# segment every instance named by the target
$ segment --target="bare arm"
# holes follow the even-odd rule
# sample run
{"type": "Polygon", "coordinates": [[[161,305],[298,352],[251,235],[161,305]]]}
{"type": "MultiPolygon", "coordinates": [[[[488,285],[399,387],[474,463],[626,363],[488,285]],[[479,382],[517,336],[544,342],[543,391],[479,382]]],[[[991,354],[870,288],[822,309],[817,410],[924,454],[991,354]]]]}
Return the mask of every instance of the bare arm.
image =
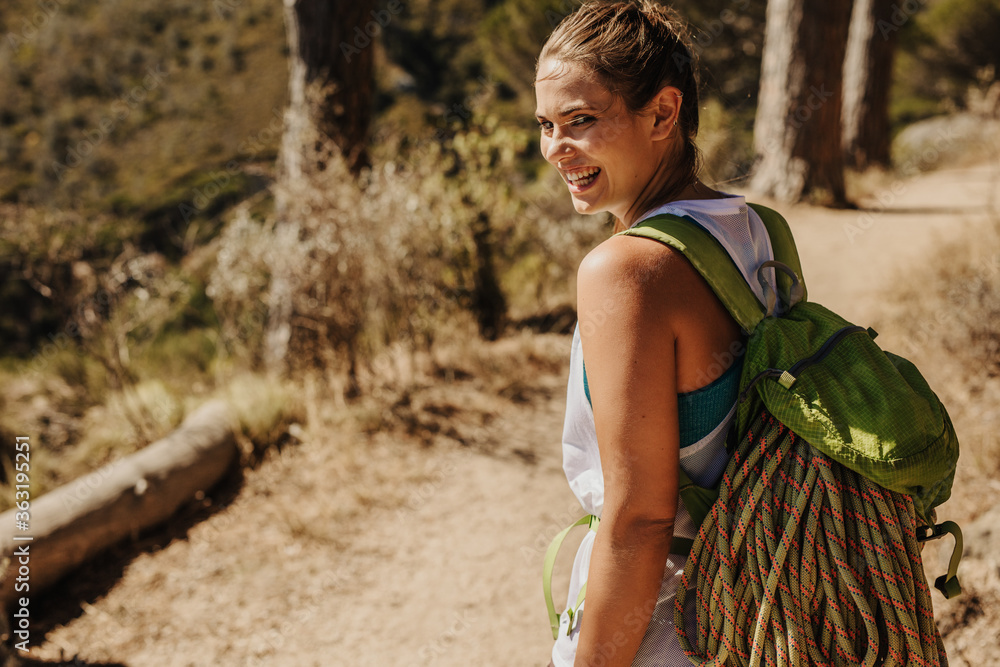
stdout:
{"type": "Polygon", "coordinates": [[[578,287],[581,334],[604,477],[605,494],[601,525],[595,543],[588,578],[587,597],[575,665],[631,665],[656,604],[669,551],[677,505],[677,478],[679,446],[675,354],[677,326],[685,320],[682,285],[688,272],[683,257],[664,247],[635,238],[613,237],[594,250],[581,265],[578,287]]]}

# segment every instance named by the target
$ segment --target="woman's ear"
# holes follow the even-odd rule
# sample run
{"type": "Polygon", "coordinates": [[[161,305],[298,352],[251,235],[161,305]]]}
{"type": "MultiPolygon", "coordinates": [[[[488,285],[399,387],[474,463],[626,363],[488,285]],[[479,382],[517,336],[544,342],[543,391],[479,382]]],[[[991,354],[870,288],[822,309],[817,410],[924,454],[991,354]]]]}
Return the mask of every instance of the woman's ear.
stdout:
{"type": "Polygon", "coordinates": [[[664,86],[653,98],[650,103],[650,109],[653,121],[652,130],[652,139],[657,140],[665,139],[672,135],[678,126],[680,110],[683,103],[683,94],[678,88],[671,86],[664,86]]]}

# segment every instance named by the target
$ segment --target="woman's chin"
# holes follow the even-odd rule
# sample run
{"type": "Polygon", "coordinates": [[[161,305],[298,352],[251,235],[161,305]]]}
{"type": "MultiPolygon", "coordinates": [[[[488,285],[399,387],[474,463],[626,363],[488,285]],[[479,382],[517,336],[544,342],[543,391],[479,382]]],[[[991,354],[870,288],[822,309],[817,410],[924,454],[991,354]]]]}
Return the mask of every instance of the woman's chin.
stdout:
{"type": "Polygon", "coordinates": [[[572,201],[575,209],[579,214],[590,215],[597,214],[603,212],[605,209],[599,207],[590,202],[580,199],[575,196],[572,196],[572,201]]]}

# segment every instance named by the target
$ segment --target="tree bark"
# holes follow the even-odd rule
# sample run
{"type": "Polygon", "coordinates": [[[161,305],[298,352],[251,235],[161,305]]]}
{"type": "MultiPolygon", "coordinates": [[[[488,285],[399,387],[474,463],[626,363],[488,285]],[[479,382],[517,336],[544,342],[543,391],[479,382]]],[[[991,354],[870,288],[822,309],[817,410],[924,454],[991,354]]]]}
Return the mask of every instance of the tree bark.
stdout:
{"type": "Polygon", "coordinates": [[[842,70],[850,20],[851,0],[828,0],[824,2],[807,2],[803,0],[768,0],[759,98],[754,137],[756,164],[750,187],[753,191],[785,201],[796,201],[807,197],[819,203],[836,206],[846,205],[841,138],[842,70]]]}
{"type": "Polygon", "coordinates": [[[487,340],[494,341],[500,336],[506,318],[507,304],[494,269],[492,236],[490,218],[486,212],[480,211],[472,225],[473,240],[476,251],[476,266],[472,304],[481,335],[487,340]]]}
{"type": "Polygon", "coordinates": [[[236,458],[237,449],[234,443],[231,412],[225,403],[216,400],[203,406],[188,416],[177,430],[142,450],[50,492],[31,502],[28,531],[15,531],[15,508],[0,515],[0,561],[8,559],[0,584],[0,608],[9,606],[19,597],[27,594],[15,590],[22,559],[27,559],[29,592],[33,595],[54,583],[64,575],[101,551],[167,519],[200,491],[207,491],[217,483],[236,458]]]}
{"type": "Polygon", "coordinates": [[[861,170],[874,166],[888,166],[890,162],[890,128],[888,107],[896,42],[897,29],[887,30],[882,26],[895,26],[890,22],[893,9],[893,0],[855,0],[844,66],[843,147],[847,166],[861,170]]]}
{"type": "MultiPolygon", "coordinates": [[[[307,121],[337,145],[355,175],[369,163],[367,148],[374,96],[374,40],[391,17],[386,11],[374,12],[374,0],[285,0],[285,22],[290,54],[290,94],[289,111],[297,122],[286,128],[286,136],[307,121]]],[[[282,151],[291,150],[300,153],[303,143],[283,142],[282,151]]],[[[282,155],[293,160],[300,155],[282,155]]]]}
{"type": "MultiPolygon", "coordinates": [[[[275,199],[276,234],[292,242],[299,236],[300,222],[289,218],[289,200],[308,175],[327,168],[312,142],[325,138],[332,140],[344,157],[348,170],[355,176],[370,163],[367,148],[374,96],[374,41],[394,15],[387,10],[373,11],[374,0],[284,0],[284,16],[289,52],[289,104],[285,111],[279,162],[279,176],[282,186],[277,189],[275,199]]],[[[263,344],[262,361],[269,372],[280,375],[288,370],[287,357],[291,341],[294,298],[301,286],[295,266],[290,266],[287,258],[277,257],[272,261],[268,305],[268,319],[263,344]]]]}

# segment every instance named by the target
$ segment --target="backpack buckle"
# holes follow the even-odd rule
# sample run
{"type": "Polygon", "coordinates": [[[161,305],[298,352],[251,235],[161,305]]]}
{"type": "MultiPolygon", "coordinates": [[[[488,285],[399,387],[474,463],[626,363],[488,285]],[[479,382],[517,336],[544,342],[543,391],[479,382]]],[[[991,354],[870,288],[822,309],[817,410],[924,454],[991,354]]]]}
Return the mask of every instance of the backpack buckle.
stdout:
{"type": "Polygon", "coordinates": [[[916,527],[916,538],[918,542],[925,542],[941,538],[947,533],[937,525],[933,525],[929,526],[925,525],[916,527]]]}
{"type": "Polygon", "coordinates": [[[916,529],[916,538],[918,542],[925,542],[939,539],[951,533],[947,524],[952,522],[946,522],[939,524],[918,526],[916,529]]]}
{"type": "Polygon", "coordinates": [[[770,260],[762,263],[757,269],[757,278],[764,294],[766,311],[765,316],[780,316],[790,311],[792,307],[805,298],[805,288],[795,271],[787,265],[777,260],[770,260]],[[784,273],[791,280],[787,300],[783,303],[778,291],[777,271],[784,273]],[[775,285],[772,287],[766,273],[767,268],[775,268],[775,285]]]}

